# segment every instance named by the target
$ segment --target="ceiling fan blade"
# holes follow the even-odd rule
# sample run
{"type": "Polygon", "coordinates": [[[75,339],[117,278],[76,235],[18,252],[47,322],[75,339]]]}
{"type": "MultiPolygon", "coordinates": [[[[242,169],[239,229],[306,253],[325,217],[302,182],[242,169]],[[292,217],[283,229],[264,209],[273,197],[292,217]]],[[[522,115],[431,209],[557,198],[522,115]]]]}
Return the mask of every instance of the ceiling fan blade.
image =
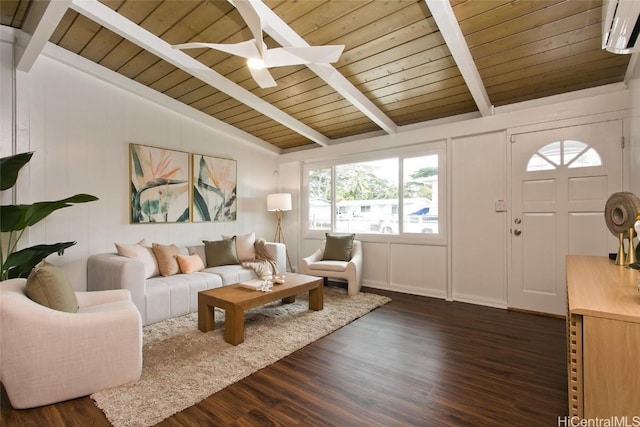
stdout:
{"type": "Polygon", "coordinates": [[[259,56],[262,57],[266,49],[263,42],[263,34],[264,22],[249,0],[233,0],[233,4],[240,14],[254,37],[259,52],[259,56]]]}
{"type": "Polygon", "coordinates": [[[266,88],[278,86],[275,81],[269,72],[266,68],[260,69],[256,69],[248,67],[253,78],[258,84],[262,88],[266,88]]]}
{"type": "Polygon", "coordinates": [[[222,44],[210,43],[196,42],[173,45],[172,48],[177,49],[209,48],[221,51],[246,58],[252,58],[259,57],[260,53],[256,44],[255,39],[234,44],[222,44]]]}
{"type": "Polygon", "coordinates": [[[262,57],[266,67],[271,67],[291,65],[296,65],[312,63],[332,63],[338,60],[345,46],[343,45],[331,45],[327,46],[291,47],[268,49],[262,57]]]}

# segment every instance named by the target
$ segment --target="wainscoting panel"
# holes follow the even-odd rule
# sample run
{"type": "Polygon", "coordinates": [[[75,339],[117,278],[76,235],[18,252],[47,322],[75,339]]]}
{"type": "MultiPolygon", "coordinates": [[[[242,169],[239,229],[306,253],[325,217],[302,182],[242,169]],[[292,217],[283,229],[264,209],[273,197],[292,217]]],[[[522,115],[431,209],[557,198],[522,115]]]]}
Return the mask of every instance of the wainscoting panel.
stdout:
{"type": "Polygon", "coordinates": [[[387,288],[388,280],[388,247],[387,243],[381,242],[363,242],[363,285],[368,286],[382,288],[387,288]]]}
{"type": "Polygon", "coordinates": [[[389,247],[390,253],[390,284],[389,289],[396,291],[405,292],[419,295],[446,298],[447,280],[447,253],[445,246],[429,246],[400,243],[391,243],[389,247]]]}

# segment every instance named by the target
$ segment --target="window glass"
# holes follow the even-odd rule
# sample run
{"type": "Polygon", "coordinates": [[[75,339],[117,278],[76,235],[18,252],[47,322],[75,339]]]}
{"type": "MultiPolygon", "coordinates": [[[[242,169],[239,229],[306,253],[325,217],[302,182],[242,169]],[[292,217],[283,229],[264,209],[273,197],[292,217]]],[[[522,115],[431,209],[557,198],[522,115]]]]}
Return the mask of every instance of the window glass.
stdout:
{"type": "Polygon", "coordinates": [[[308,214],[307,231],[328,231],[367,234],[418,235],[441,234],[440,219],[438,214],[440,159],[441,154],[414,154],[367,161],[327,165],[327,163],[315,166],[311,165],[305,170],[306,186],[308,193],[306,198],[308,214]]]}
{"type": "Polygon", "coordinates": [[[561,165],[561,141],[557,141],[546,145],[539,150],[539,154],[545,157],[549,161],[556,165],[561,165]]]}
{"type": "Polygon", "coordinates": [[[336,219],[335,230],[339,232],[370,233],[381,232],[380,224],[387,222],[398,222],[397,213],[393,214],[393,205],[398,206],[398,197],[399,167],[397,158],[391,158],[382,160],[339,165],[335,166],[335,175],[336,209],[339,214],[336,219]]]}
{"type": "Polygon", "coordinates": [[[527,171],[534,171],[551,170],[555,169],[555,166],[545,159],[538,154],[534,154],[529,160],[527,167],[527,171]]]}
{"type": "Polygon", "coordinates": [[[403,159],[403,233],[438,233],[438,155],[430,155],[403,159]]]}
{"type": "Polygon", "coordinates": [[[563,142],[563,164],[566,165],[568,164],[578,156],[587,148],[587,145],[583,143],[578,141],[567,140],[563,142]]]}
{"type": "Polygon", "coordinates": [[[325,168],[321,169],[313,169],[308,172],[308,210],[309,214],[308,223],[309,230],[331,230],[331,168],[325,168]]]}
{"type": "Polygon", "coordinates": [[[577,168],[598,166],[602,166],[602,161],[599,155],[595,149],[589,148],[583,153],[574,161],[567,166],[570,168],[577,168]]]}
{"type": "Polygon", "coordinates": [[[577,168],[599,166],[603,164],[600,156],[597,151],[583,142],[571,140],[564,141],[559,141],[548,144],[541,148],[536,154],[532,155],[527,164],[527,171],[539,171],[556,169],[557,166],[563,165],[569,168],[577,168]]]}

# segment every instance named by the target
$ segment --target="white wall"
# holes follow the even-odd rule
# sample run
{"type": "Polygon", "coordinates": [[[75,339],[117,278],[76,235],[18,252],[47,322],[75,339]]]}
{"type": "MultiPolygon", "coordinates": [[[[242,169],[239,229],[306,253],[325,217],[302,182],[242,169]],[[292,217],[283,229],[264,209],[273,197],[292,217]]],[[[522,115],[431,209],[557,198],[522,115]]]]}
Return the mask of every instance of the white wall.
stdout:
{"type": "Polygon", "coordinates": [[[506,292],[507,253],[505,244],[507,237],[507,211],[496,212],[496,202],[500,200],[507,201],[507,171],[506,136],[505,132],[493,132],[487,134],[458,138],[451,140],[453,169],[452,178],[452,244],[452,299],[459,301],[470,302],[499,307],[507,307],[506,292]]]}
{"type": "MultiPolygon", "coordinates": [[[[537,130],[616,119],[629,120],[631,113],[629,107],[630,92],[624,84],[616,84],[495,109],[496,115],[482,118],[467,115],[461,118],[451,118],[403,128],[395,135],[372,136],[368,139],[282,155],[279,159],[280,167],[304,169],[305,164],[373,153],[427,146],[441,140],[446,141],[446,176],[448,180],[443,189],[447,201],[439,211],[445,216],[446,228],[443,242],[436,243],[402,236],[368,235],[357,236],[363,241],[364,267],[363,285],[372,287],[500,307],[507,307],[509,212],[495,212],[495,201],[504,199],[509,209],[509,163],[506,136],[510,130],[531,128],[537,130]]],[[[310,254],[319,244],[318,237],[302,232],[300,238],[301,257],[310,254]]],[[[631,187],[638,188],[640,143],[637,136],[634,140],[636,157],[631,166],[633,171],[631,187]]],[[[640,123],[636,123],[636,135],[640,135],[640,123]]],[[[301,186],[296,192],[300,200],[301,186]]]]}
{"type": "Polygon", "coordinates": [[[630,145],[629,168],[629,190],[640,197],[640,76],[630,82],[630,103],[632,116],[629,122],[629,136],[630,145]]]}
{"type": "MultiPolygon", "coordinates": [[[[292,271],[298,271],[299,247],[299,231],[301,227],[299,212],[301,211],[301,201],[299,197],[299,190],[301,179],[301,172],[299,162],[280,165],[276,171],[276,175],[279,183],[277,192],[292,193],[292,211],[283,213],[283,231],[284,237],[287,247],[287,253],[292,271]]],[[[272,240],[275,230],[269,235],[272,240]]]]}
{"type": "MultiPolygon", "coordinates": [[[[41,55],[30,72],[18,79],[17,91],[26,98],[24,105],[18,102],[19,116],[28,118],[19,126],[27,128],[18,138],[28,139],[28,148],[36,153],[20,178],[28,183],[28,191],[18,192],[18,203],[64,198],[77,193],[88,193],[99,197],[99,201],[70,207],[56,212],[40,224],[32,227],[24,245],[65,241],[78,241],[61,256],[51,255],[48,260],[63,267],[75,290],[86,290],[86,259],[90,254],[114,250],[113,242],[136,242],[143,238],[159,243],[194,244],[204,239],[217,240],[224,234],[242,234],[255,231],[257,236],[272,240],[276,219],[266,211],[266,195],[277,189],[277,178],[273,172],[277,169],[276,154],[260,147],[232,138],[208,125],[167,108],[49,57],[41,55]],[[129,224],[129,182],[128,143],[136,143],[238,160],[238,221],[222,223],[148,224],[129,224]]],[[[3,96],[6,73],[2,74],[3,96]]],[[[6,142],[2,139],[3,153],[6,142]]],[[[95,70],[98,75],[105,70],[95,70]]],[[[18,141],[23,147],[26,141],[18,141]]]]}
{"type": "Polygon", "coordinates": [[[13,95],[12,87],[13,73],[13,44],[4,40],[12,37],[12,31],[4,27],[0,27],[0,32],[3,32],[0,36],[0,157],[4,157],[11,154],[13,129],[13,105],[12,101],[13,95]]]}

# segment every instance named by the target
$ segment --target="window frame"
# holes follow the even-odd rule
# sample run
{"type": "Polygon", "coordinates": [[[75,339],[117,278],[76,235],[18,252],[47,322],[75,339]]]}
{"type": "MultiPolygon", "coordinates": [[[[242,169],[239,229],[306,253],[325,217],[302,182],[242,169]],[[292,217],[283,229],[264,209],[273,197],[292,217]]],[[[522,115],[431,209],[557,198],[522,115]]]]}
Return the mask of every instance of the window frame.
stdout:
{"type": "Polygon", "coordinates": [[[530,156],[526,166],[526,172],[541,172],[562,169],[576,169],[592,167],[601,167],[603,163],[602,156],[596,148],[583,141],[572,139],[559,139],[559,140],[551,142],[543,146],[530,156]],[[588,165],[580,165],[580,160],[590,152],[594,153],[598,160],[598,164],[588,165]],[[576,143],[582,145],[578,152],[574,156],[567,160],[567,143],[576,143]],[[558,143],[558,162],[554,161],[554,156],[549,155],[546,149],[558,143]],[[531,165],[534,158],[538,158],[545,162],[541,167],[535,167],[531,165]]]}
{"type": "Polygon", "coordinates": [[[398,158],[398,207],[397,205],[399,230],[398,234],[387,234],[371,232],[358,233],[358,238],[367,241],[413,241],[436,245],[445,245],[447,236],[447,216],[446,195],[447,191],[446,180],[446,141],[438,141],[400,149],[382,150],[363,155],[352,155],[318,161],[310,161],[302,164],[302,187],[301,191],[302,211],[301,225],[303,239],[323,239],[326,232],[335,232],[337,213],[335,194],[336,172],[336,166],[395,158],[398,158]],[[438,201],[438,233],[405,233],[402,225],[404,214],[404,172],[403,168],[404,158],[438,155],[438,201]],[[331,216],[331,230],[309,230],[309,172],[318,169],[331,169],[331,198],[330,202],[331,216]]]}

